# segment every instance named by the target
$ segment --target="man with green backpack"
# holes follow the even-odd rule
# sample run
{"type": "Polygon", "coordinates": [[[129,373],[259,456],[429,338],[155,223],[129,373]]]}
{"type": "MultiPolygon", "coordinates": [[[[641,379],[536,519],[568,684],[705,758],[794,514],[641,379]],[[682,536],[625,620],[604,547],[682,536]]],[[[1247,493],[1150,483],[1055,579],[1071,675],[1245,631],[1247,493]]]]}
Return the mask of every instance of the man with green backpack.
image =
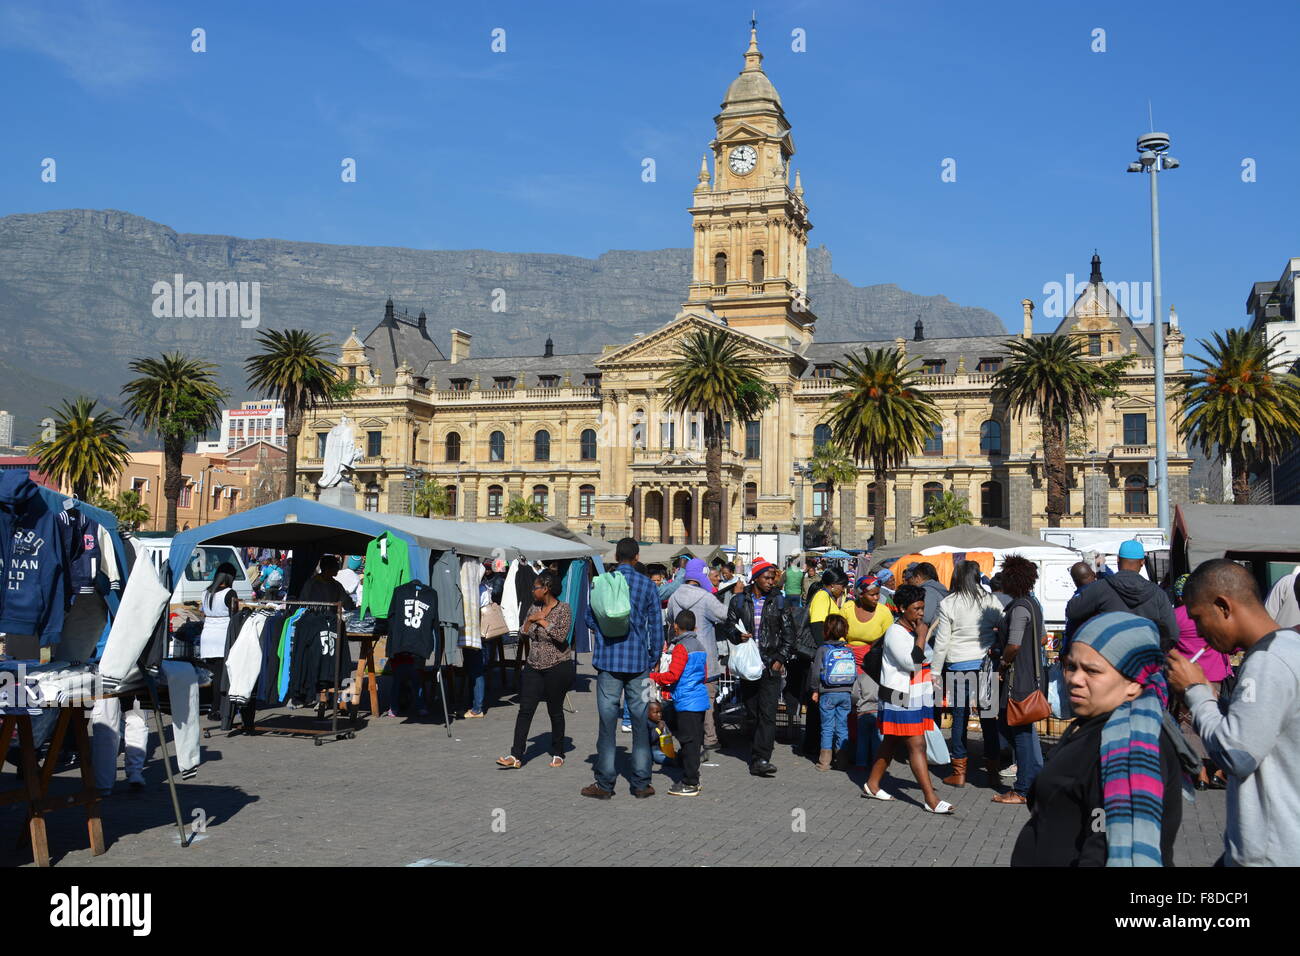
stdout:
{"type": "Polygon", "coordinates": [[[616,779],[615,756],[617,733],[624,698],[630,713],[633,743],[631,785],[633,797],[645,798],[655,794],[650,782],[652,762],[646,712],[651,694],[648,673],[657,664],[663,641],[662,613],[658,592],[652,580],[634,569],[640,555],[637,540],[625,537],[616,544],[617,569],[594,579],[585,623],[594,635],[593,665],[597,672],[596,692],[599,721],[595,782],[582,789],[581,795],[597,799],[612,798],[616,779]]]}

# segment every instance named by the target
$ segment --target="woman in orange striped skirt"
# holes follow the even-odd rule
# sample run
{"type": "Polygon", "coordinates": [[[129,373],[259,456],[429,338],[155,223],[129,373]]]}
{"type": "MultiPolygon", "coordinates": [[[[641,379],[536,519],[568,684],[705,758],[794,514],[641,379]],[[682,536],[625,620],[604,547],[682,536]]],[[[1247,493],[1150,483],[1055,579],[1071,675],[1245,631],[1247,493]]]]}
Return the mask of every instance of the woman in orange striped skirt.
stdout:
{"type": "Polygon", "coordinates": [[[927,812],[950,814],[955,809],[951,804],[938,798],[930,781],[924,734],[934,728],[933,707],[934,690],[926,657],[926,627],[924,623],[925,595],[923,589],[904,584],[895,593],[894,598],[901,616],[885,635],[881,668],[880,725],[883,738],[869,776],[863,788],[863,796],[883,800],[893,799],[882,787],[883,778],[898,747],[906,748],[909,766],[922,791],[927,812]]]}

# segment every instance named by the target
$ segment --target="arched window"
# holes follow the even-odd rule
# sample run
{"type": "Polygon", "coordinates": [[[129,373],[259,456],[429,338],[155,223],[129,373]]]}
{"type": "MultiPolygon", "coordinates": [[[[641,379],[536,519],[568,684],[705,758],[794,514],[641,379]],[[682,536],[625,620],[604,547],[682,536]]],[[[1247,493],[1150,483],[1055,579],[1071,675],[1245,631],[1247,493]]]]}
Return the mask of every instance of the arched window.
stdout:
{"type": "Polygon", "coordinates": [[[595,487],[591,485],[582,485],[579,489],[579,515],[583,517],[590,517],[594,516],[594,509],[595,487]]]}
{"type": "Polygon", "coordinates": [[[986,519],[999,519],[1003,517],[1003,495],[1001,483],[995,481],[988,481],[981,484],[981,516],[986,519]]]}
{"type": "Polygon", "coordinates": [[[922,514],[928,514],[931,506],[931,502],[943,496],[943,488],[941,483],[937,482],[928,482],[923,485],[922,504],[922,514]]]}
{"type": "Polygon", "coordinates": [[[725,253],[720,252],[716,254],[714,261],[714,285],[724,285],[727,280],[727,258],[725,253]]]}
{"type": "Polygon", "coordinates": [[[751,276],[751,282],[756,283],[760,283],[764,281],[764,254],[762,250],[755,250],[752,255],[751,276]]]}
{"type": "Polygon", "coordinates": [[[634,411],[632,419],[631,431],[632,447],[635,449],[646,449],[646,433],[645,414],[643,409],[639,408],[634,411]]]}
{"type": "Polygon", "coordinates": [[[538,485],[533,487],[532,494],[532,503],[540,507],[543,514],[549,514],[548,503],[549,494],[547,486],[543,485],[538,485]]]}
{"type": "Polygon", "coordinates": [[[744,504],[745,516],[748,518],[756,518],[758,513],[757,505],[758,487],[756,482],[746,482],[744,486],[744,504]]]}
{"type": "Polygon", "coordinates": [[[539,461],[550,461],[550,431],[542,430],[536,433],[534,437],[534,460],[539,461]]]}
{"type": "Polygon", "coordinates": [[[490,485],[487,491],[487,514],[491,517],[500,517],[502,513],[502,508],[503,488],[499,485],[490,485]]]}
{"type": "Polygon", "coordinates": [[[445,487],[448,505],[448,514],[451,518],[456,516],[458,508],[458,488],[454,485],[450,485],[445,487]]]}
{"type": "Polygon", "coordinates": [[[943,429],[942,424],[935,424],[930,437],[926,439],[923,450],[923,454],[929,456],[943,456],[943,429]]]}
{"type": "Polygon", "coordinates": [[[594,429],[586,429],[581,432],[580,441],[580,456],[581,460],[588,461],[596,460],[597,456],[596,433],[594,429]]]}
{"type": "Polygon", "coordinates": [[[505,437],[503,432],[499,431],[493,431],[489,437],[489,459],[493,462],[502,462],[505,458],[505,437]]]}
{"type": "Polygon", "coordinates": [[[445,443],[445,460],[450,463],[459,462],[461,459],[461,438],[458,432],[451,432],[446,436],[445,443]]]}
{"type": "Polygon", "coordinates": [[[1125,492],[1124,497],[1126,514],[1137,515],[1145,515],[1149,513],[1148,487],[1145,477],[1137,475],[1130,475],[1125,482],[1125,492]]]}
{"type": "Polygon", "coordinates": [[[873,517],[876,515],[877,501],[877,482],[872,482],[868,485],[867,496],[867,517],[873,517]]]}
{"type": "Polygon", "coordinates": [[[831,427],[827,424],[819,424],[814,428],[813,443],[814,450],[823,446],[831,441],[831,427]]]}
{"type": "Polygon", "coordinates": [[[982,454],[993,455],[999,455],[1003,454],[1002,441],[1002,424],[994,420],[989,420],[982,423],[980,430],[980,450],[982,454]]]}
{"type": "Polygon", "coordinates": [[[813,517],[821,517],[827,513],[829,502],[829,489],[827,483],[816,483],[813,487],[813,496],[812,511],[813,517]]]}

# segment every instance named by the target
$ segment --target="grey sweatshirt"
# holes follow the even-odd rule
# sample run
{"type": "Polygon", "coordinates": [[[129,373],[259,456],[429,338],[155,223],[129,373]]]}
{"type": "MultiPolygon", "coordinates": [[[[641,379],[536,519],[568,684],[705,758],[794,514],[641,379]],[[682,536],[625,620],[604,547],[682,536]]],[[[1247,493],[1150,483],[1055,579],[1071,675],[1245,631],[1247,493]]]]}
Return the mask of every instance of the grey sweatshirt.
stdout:
{"type": "Polygon", "coordinates": [[[1205,684],[1195,685],[1185,695],[1198,733],[1212,759],[1228,774],[1224,864],[1234,866],[1300,866],[1300,633],[1279,629],[1257,643],[1245,658],[1231,699],[1224,708],[1205,684]]]}

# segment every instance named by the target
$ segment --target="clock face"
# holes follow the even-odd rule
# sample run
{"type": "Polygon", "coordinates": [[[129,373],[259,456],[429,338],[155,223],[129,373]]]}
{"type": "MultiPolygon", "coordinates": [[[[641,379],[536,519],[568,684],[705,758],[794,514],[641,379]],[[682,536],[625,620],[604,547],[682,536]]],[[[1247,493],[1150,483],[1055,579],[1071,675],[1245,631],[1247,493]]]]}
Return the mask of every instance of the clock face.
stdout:
{"type": "Polygon", "coordinates": [[[742,145],[734,148],[729,154],[729,168],[738,175],[745,175],[755,168],[757,157],[755,149],[748,145],[742,145]]]}

